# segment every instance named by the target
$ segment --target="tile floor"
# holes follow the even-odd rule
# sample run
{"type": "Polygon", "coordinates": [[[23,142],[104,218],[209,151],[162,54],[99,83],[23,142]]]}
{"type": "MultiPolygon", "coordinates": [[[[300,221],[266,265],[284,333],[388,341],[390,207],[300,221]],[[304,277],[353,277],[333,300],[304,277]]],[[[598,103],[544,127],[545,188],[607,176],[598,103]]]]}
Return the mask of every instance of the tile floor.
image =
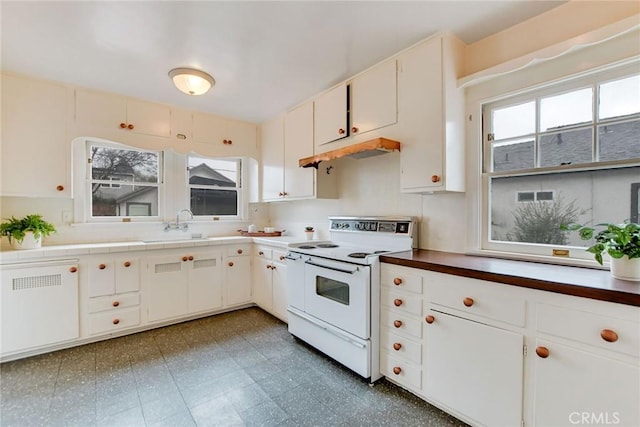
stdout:
{"type": "Polygon", "coordinates": [[[433,407],[398,387],[383,380],[372,387],[359,377],[291,336],[283,323],[257,308],[249,308],[167,327],[2,364],[0,379],[0,426],[7,426],[248,426],[464,426],[461,422],[433,407]]]}

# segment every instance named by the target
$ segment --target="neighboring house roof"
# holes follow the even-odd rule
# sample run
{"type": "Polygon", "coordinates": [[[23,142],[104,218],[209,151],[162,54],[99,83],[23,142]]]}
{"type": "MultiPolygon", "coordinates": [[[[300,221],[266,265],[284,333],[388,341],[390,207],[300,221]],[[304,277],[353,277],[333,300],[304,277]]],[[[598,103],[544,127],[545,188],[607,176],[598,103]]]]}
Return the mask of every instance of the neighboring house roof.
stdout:
{"type": "Polygon", "coordinates": [[[139,196],[145,193],[153,190],[157,188],[155,187],[150,187],[146,186],[144,187],[139,187],[134,190],[127,193],[117,198],[116,199],[116,203],[120,203],[134,199],[139,196]]]}
{"type": "MultiPolygon", "coordinates": [[[[583,129],[575,131],[558,129],[558,133],[543,136],[540,141],[541,166],[555,166],[563,164],[572,164],[587,163],[592,161],[592,144],[591,129],[583,129]]],[[[599,157],[601,161],[640,158],[640,120],[609,125],[599,126],[599,157]]],[[[524,142],[499,146],[493,150],[493,170],[497,172],[530,168],[534,168],[534,140],[524,142]]]]}
{"type": "Polygon", "coordinates": [[[199,185],[207,185],[225,187],[235,187],[237,183],[205,164],[203,162],[202,164],[189,168],[189,183],[199,185]]]}

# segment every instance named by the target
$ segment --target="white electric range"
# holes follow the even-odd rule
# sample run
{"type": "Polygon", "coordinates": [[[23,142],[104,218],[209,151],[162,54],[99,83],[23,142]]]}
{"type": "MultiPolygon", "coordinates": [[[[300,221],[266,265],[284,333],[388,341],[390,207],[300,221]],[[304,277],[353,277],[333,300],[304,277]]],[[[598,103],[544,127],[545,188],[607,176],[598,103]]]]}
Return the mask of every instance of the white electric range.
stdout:
{"type": "Polygon", "coordinates": [[[373,382],[382,377],[379,371],[379,352],[380,268],[379,255],[409,250],[417,246],[417,223],[412,217],[329,217],[331,241],[312,241],[290,247],[287,257],[287,284],[289,300],[289,332],[366,378],[373,382]]]}

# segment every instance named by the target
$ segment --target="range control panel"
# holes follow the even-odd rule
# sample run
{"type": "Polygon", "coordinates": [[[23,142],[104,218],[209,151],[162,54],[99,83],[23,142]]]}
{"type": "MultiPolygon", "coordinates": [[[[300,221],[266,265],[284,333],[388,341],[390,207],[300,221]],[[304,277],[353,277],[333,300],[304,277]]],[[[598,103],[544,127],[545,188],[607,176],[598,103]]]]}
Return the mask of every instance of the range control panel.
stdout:
{"type": "Polygon", "coordinates": [[[330,218],[331,223],[330,227],[332,231],[374,232],[411,235],[412,231],[412,226],[414,222],[410,219],[377,219],[369,218],[363,219],[339,217],[330,218]]]}

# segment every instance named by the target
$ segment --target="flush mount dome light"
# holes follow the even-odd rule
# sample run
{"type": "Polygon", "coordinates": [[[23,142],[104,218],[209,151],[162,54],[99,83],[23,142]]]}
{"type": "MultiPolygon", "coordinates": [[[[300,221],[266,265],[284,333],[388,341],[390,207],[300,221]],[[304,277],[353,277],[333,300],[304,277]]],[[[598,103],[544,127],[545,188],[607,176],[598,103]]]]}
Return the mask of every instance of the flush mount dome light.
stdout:
{"type": "Polygon", "coordinates": [[[215,83],[215,81],[212,76],[202,71],[189,68],[176,68],[171,70],[168,74],[173,81],[174,85],[181,91],[190,95],[201,95],[207,92],[215,83]]]}

